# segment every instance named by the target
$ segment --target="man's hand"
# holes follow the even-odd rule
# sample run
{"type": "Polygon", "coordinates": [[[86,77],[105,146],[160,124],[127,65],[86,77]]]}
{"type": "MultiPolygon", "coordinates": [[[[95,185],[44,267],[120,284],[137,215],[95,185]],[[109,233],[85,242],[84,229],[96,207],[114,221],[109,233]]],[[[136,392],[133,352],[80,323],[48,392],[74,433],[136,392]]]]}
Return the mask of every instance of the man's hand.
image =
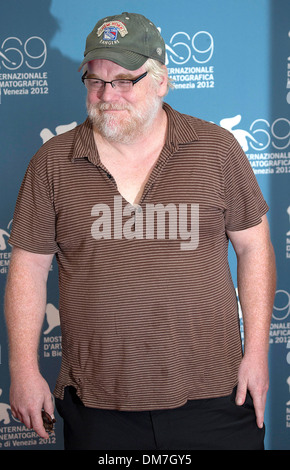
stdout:
{"type": "Polygon", "coordinates": [[[32,429],[41,437],[45,439],[49,438],[49,434],[45,430],[42,418],[42,410],[44,409],[49,415],[53,417],[54,407],[50,390],[48,385],[44,378],[39,373],[31,375],[24,374],[20,373],[14,375],[13,379],[11,380],[10,399],[11,410],[14,417],[22,422],[27,428],[32,429]]]}
{"type": "Polygon", "coordinates": [[[241,363],[238,376],[238,384],[236,396],[236,405],[242,405],[246,398],[247,389],[249,391],[252,397],[256,415],[256,420],[258,428],[262,428],[264,423],[264,414],[265,410],[267,393],[269,386],[269,378],[267,358],[258,358],[248,357],[245,355],[241,363]]]}

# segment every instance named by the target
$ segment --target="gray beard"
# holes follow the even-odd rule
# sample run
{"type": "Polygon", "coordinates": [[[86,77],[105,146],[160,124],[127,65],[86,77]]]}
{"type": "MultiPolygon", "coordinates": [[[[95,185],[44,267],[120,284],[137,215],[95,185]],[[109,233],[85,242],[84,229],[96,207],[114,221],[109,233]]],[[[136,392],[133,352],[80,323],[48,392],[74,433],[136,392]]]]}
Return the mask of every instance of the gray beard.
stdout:
{"type": "Polygon", "coordinates": [[[161,99],[155,96],[148,105],[148,100],[143,109],[137,110],[132,106],[128,104],[100,103],[96,104],[89,104],[87,99],[87,112],[90,119],[97,132],[107,140],[113,142],[127,144],[133,143],[139,137],[146,135],[149,131],[161,106],[161,99]],[[107,109],[125,109],[129,111],[129,116],[121,118],[117,116],[106,114],[102,112],[107,109]]]}

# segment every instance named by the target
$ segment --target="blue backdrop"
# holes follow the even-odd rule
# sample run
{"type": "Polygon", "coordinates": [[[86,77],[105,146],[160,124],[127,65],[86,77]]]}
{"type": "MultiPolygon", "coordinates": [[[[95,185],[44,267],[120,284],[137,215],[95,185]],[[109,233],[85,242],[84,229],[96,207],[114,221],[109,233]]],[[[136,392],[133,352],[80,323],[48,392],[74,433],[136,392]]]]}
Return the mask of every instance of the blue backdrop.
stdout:
{"type": "MultiPolygon", "coordinates": [[[[46,140],[81,123],[86,117],[84,89],[77,68],[82,59],[86,36],[101,17],[126,11],[141,13],[151,19],[161,31],[166,43],[168,68],[170,76],[175,79],[176,87],[165,100],[180,111],[217,123],[233,132],[247,154],[270,209],[268,216],[277,260],[278,280],[270,334],[270,385],[266,413],[266,448],[270,450],[290,450],[290,287],[289,283],[290,249],[290,120],[290,0],[180,0],[176,2],[154,0],[111,0],[107,6],[95,0],[11,0],[1,5],[0,22],[0,129],[1,149],[0,172],[0,293],[2,300],[11,251],[8,240],[17,195],[26,168],[31,157],[46,140]]],[[[3,315],[3,302],[1,300],[0,335],[0,450],[46,449],[57,450],[63,447],[61,419],[57,422],[56,433],[46,442],[12,417],[9,402],[9,380],[7,340],[3,315]]],[[[47,308],[39,349],[41,369],[53,390],[61,359],[61,337],[58,312],[57,266],[54,261],[49,277],[47,308]]],[[[233,278],[236,286],[236,263],[231,246],[229,253],[233,278]]]]}

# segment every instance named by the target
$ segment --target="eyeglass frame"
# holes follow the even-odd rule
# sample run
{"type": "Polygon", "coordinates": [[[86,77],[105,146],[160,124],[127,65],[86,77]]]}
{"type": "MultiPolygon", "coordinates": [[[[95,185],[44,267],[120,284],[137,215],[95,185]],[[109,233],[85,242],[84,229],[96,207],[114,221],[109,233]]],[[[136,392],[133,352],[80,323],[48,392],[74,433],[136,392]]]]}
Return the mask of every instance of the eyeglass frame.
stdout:
{"type": "Polygon", "coordinates": [[[148,71],[145,72],[138,77],[134,79],[116,79],[111,81],[107,81],[97,78],[86,78],[87,71],[82,75],[81,79],[84,85],[86,86],[85,84],[85,80],[100,80],[98,81],[102,82],[102,87],[98,90],[96,91],[103,91],[105,88],[106,84],[110,84],[113,89],[116,87],[112,85],[114,84],[114,82],[124,81],[131,82],[132,84],[131,90],[133,86],[142,79],[146,77],[148,73],[148,71]]]}

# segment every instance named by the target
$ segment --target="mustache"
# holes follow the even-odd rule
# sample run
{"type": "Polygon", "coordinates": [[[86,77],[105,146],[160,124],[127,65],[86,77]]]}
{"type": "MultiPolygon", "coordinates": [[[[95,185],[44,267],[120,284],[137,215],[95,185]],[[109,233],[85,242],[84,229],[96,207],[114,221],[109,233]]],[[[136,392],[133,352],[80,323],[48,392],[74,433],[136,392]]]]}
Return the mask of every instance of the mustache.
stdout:
{"type": "Polygon", "coordinates": [[[131,110],[131,106],[127,104],[117,103],[97,103],[93,105],[89,105],[91,106],[89,107],[99,111],[116,110],[131,110]]]}

